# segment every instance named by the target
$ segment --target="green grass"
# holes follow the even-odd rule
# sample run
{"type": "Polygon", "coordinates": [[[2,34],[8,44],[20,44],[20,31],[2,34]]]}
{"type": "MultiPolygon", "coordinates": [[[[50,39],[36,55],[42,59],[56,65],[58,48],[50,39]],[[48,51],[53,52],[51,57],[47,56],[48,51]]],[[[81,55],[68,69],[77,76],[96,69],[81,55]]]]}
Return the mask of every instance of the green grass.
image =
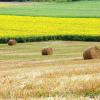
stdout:
{"type": "Polygon", "coordinates": [[[15,15],[31,16],[45,16],[60,17],[100,17],[100,1],[79,1],[75,2],[71,2],[57,3],[44,2],[40,3],[30,3],[30,5],[25,4],[27,5],[24,5],[14,6],[2,8],[0,8],[0,14],[15,15]]]}

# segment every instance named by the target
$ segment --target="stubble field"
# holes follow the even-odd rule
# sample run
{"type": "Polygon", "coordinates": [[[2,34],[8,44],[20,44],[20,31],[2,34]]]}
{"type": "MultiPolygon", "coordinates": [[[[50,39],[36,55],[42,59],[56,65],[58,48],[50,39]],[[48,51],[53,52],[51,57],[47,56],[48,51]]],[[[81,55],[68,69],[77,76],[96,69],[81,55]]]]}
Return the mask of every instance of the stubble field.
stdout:
{"type": "Polygon", "coordinates": [[[90,100],[90,98],[95,98],[95,100],[99,100],[100,88],[100,60],[83,60],[82,54],[85,49],[90,46],[95,45],[100,45],[100,43],[96,42],[81,42],[61,41],[57,41],[53,42],[52,41],[48,42],[37,42],[31,43],[17,44],[16,46],[10,47],[5,44],[1,44],[0,47],[0,97],[4,99],[10,98],[8,99],[12,100],[20,98],[21,100],[25,99],[26,100],[41,99],[42,100],[50,98],[58,100],[59,99],[66,99],[70,98],[70,100],[75,100],[75,98],[80,100],[90,100]],[[44,47],[48,47],[48,46],[52,47],[54,51],[54,54],[49,56],[42,56],[41,53],[41,49],[44,47]]]}

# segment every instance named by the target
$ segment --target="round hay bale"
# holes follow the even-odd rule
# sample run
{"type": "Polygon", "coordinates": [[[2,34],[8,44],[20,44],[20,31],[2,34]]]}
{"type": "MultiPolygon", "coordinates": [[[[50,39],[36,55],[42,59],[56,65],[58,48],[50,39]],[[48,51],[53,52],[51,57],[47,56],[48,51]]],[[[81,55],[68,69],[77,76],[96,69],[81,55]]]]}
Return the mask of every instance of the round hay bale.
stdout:
{"type": "Polygon", "coordinates": [[[84,60],[91,59],[100,59],[100,49],[98,47],[94,46],[94,47],[89,48],[84,51],[83,56],[84,60]]]}
{"type": "Polygon", "coordinates": [[[42,55],[52,55],[53,53],[53,49],[51,48],[45,48],[43,49],[42,50],[42,55]]]}
{"type": "Polygon", "coordinates": [[[16,45],[17,41],[13,39],[12,39],[8,41],[8,45],[11,46],[16,45]]]}

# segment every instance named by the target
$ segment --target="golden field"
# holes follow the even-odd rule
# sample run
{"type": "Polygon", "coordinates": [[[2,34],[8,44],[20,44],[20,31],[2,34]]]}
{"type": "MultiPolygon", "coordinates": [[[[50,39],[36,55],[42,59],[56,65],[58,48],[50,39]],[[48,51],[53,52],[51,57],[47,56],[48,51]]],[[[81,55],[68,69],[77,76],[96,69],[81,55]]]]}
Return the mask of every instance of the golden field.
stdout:
{"type": "Polygon", "coordinates": [[[88,47],[92,45],[96,45],[100,47],[100,42],[88,42],[62,41],[52,41],[48,42],[40,42],[24,43],[20,43],[15,46],[8,46],[5,44],[1,44],[0,47],[0,100],[100,100],[100,61],[99,59],[91,60],[83,60],[82,55],[83,51],[88,47]],[[42,56],[41,53],[41,48],[46,47],[48,46],[52,47],[54,51],[53,55],[47,56],[42,56]]]}
{"type": "Polygon", "coordinates": [[[38,36],[36,37],[41,36],[48,36],[53,35],[51,36],[60,35],[84,35],[89,36],[87,35],[92,36],[100,36],[100,19],[98,18],[60,18],[44,17],[37,17],[21,16],[16,16],[4,15],[0,15],[0,36],[1,38],[10,37],[10,38],[13,37],[25,37],[38,36]]]}

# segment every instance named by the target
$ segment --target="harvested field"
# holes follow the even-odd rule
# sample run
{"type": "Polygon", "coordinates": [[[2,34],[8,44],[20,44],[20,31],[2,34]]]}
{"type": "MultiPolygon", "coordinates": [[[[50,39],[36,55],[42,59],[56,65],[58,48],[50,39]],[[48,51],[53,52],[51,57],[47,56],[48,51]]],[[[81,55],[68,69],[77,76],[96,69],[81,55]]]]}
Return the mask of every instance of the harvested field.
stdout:
{"type": "Polygon", "coordinates": [[[99,46],[100,48],[100,43],[98,42],[82,42],[58,41],[52,42],[38,42],[30,43],[18,44],[15,46],[9,46],[6,44],[0,44],[0,98],[4,100],[7,99],[11,100],[15,100],[16,98],[19,100],[27,100],[28,97],[28,100],[48,100],[48,98],[53,98],[49,100],[58,100],[58,98],[64,100],[70,98],[70,100],[75,100],[75,98],[81,100],[90,100],[90,98],[93,98],[93,100],[99,100],[100,90],[100,61],[99,59],[91,60],[83,60],[82,55],[84,50],[89,47],[95,45],[99,46]],[[54,53],[53,55],[43,56],[41,54],[41,48],[45,47],[49,46],[48,45],[53,48],[54,48],[54,53]]]}

